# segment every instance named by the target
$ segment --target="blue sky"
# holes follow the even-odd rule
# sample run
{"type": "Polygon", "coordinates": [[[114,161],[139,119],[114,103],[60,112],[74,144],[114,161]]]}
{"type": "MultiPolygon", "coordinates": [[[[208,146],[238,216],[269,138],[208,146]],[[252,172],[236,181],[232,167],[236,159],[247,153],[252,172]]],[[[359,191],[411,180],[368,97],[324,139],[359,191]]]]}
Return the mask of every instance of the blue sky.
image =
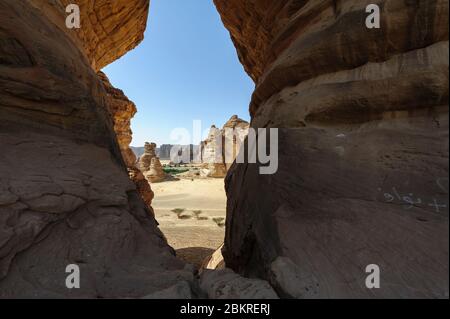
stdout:
{"type": "Polygon", "coordinates": [[[169,138],[171,131],[176,128],[185,128],[192,132],[193,120],[202,120],[202,132],[212,125],[221,126],[235,113],[243,119],[249,120],[248,106],[254,86],[252,80],[248,77],[239,61],[228,32],[224,27],[216,10],[212,0],[151,0],[150,11],[145,40],[137,48],[104,69],[113,85],[123,90],[128,97],[137,105],[138,113],[132,121],[133,137],[132,146],[141,146],[147,141],[162,144],[175,142],[169,138]]]}

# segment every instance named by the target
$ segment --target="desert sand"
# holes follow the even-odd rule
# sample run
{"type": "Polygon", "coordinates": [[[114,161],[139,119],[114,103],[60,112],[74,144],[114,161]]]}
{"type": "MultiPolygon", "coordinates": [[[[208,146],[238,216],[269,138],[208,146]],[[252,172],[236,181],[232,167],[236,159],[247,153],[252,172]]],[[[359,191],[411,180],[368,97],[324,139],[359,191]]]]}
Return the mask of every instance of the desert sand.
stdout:
{"type": "Polygon", "coordinates": [[[197,266],[199,266],[205,257],[209,256],[215,250],[223,243],[224,233],[225,228],[222,226],[225,220],[226,204],[226,198],[223,179],[204,178],[206,179],[182,179],[175,181],[169,181],[151,184],[152,189],[155,193],[155,197],[152,205],[154,209],[157,220],[170,245],[175,249],[179,257],[197,266]]]}

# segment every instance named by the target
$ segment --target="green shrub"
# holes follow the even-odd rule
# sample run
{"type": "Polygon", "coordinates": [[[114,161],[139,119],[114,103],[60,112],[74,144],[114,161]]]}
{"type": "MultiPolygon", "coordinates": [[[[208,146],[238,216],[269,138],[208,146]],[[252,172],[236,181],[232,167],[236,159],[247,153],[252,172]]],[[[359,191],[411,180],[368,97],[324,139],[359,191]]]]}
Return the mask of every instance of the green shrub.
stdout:
{"type": "Polygon", "coordinates": [[[177,214],[178,217],[180,217],[180,215],[186,210],[183,208],[176,208],[171,211],[176,214],[177,214]]]}
{"type": "Polygon", "coordinates": [[[166,174],[175,175],[187,172],[188,171],[190,170],[188,169],[181,169],[166,167],[164,168],[163,169],[163,170],[166,174]]]}
{"type": "Polygon", "coordinates": [[[224,227],[225,225],[224,219],[225,221],[225,219],[221,217],[216,217],[212,219],[214,220],[213,221],[220,227],[224,227]]]}
{"type": "Polygon", "coordinates": [[[198,218],[199,216],[202,212],[201,210],[200,210],[194,210],[193,212],[198,218]]]}

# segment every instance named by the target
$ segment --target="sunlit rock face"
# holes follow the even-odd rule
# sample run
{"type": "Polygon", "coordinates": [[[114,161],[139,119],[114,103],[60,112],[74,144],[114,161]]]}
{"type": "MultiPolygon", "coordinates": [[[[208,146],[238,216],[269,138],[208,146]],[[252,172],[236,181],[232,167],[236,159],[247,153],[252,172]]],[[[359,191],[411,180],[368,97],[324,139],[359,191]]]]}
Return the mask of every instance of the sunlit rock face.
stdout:
{"type": "Polygon", "coordinates": [[[223,252],[226,264],[240,274],[269,280],[280,296],[299,298],[324,297],[448,297],[448,246],[449,241],[448,200],[448,0],[418,1],[375,1],[381,8],[381,29],[367,29],[365,25],[367,1],[284,0],[276,1],[214,0],[216,5],[231,36],[244,67],[257,84],[250,107],[252,128],[279,128],[279,168],[275,175],[260,175],[256,164],[234,164],[229,171],[226,180],[228,201],[226,238],[223,252]],[[367,289],[365,268],[371,264],[380,266],[381,289],[367,289]]]}
{"type": "Polygon", "coordinates": [[[138,165],[141,171],[144,172],[149,171],[150,169],[151,164],[151,160],[156,157],[156,146],[158,146],[154,143],[150,143],[146,142],[144,147],[144,151],[143,155],[139,158],[138,165]]]}
{"type": "Polygon", "coordinates": [[[148,9],[148,0],[88,1],[28,1],[2,0],[0,6],[0,134],[0,297],[86,297],[90,298],[139,297],[153,294],[176,285],[180,280],[192,282],[192,270],[175,258],[164,237],[157,227],[150,205],[152,194],[146,182],[147,192],[138,171],[129,171],[136,179],[134,184],[128,177],[127,168],[133,161],[126,153],[130,137],[128,117],[135,111],[131,103],[116,90],[109,86],[105,78],[97,73],[100,68],[113,61],[142,41],[148,9]],[[68,2],[80,4],[83,27],[78,31],[65,28],[65,6],[68,2]],[[67,289],[66,284],[66,267],[70,264],[78,265],[81,272],[81,289],[67,289]]]}
{"type": "Polygon", "coordinates": [[[130,144],[132,140],[131,121],[137,111],[135,104],[127,98],[123,91],[114,87],[104,73],[100,71],[98,75],[102,82],[107,93],[107,97],[106,106],[113,121],[114,129],[122,156],[128,168],[136,166],[136,157],[130,148],[130,144]]]}
{"type": "Polygon", "coordinates": [[[144,147],[144,153],[139,159],[138,165],[140,170],[147,181],[151,183],[156,183],[164,181],[166,179],[166,175],[161,164],[160,160],[156,154],[156,143],[146,143],[144,147]]]}
{"type": "Polygon", "coordinates": [[[130,1],[124,0],[96,0],[95,2],[90,0],[27,0],[31,5],[37,8],[46,15],[47,20],[52,22],[63,31],[73,40],[76,41],[84,55],[88,58],[90,64],[94,70],[99,70],[118,59],[137,46],[144,38],[144,32],[146,28],[149,4],[150,0],[134,0],[130,1]],[[80,9],[80,14],[82,18],[80,29],[75,29],[67,34],[65,24],[67,14],[60,14],[65,12],[66,7],[71,4],[77,4],[80,9]]]}
{"type": "Polygon", "coordinates": [[[206,140],[202,142],[201,146],[202,152],[202,162],[204,166],[208,171],[207,176],[215,178],[224,178],[226,174],[226,167],[224,161],[222,150],[222,140],[223,138],[222,131],[214,125],[210,129],[208,136],[206,140]]]}
{"type": "Polygon", "coordinates": [[[150,168],[149,172],[146,174],[146,178],[152,183],[156,183],[164,181],[166,179],[166,175],[164,171],[161,163],[159,158],[158,157],[154,157],[151,161],[150,168]]]}
{"type": "Polygon", "coordinates": [[[201,143],[201,161],[208,171],[207,175],[210,177],[219,178],[225,178],[227,171],[235,160],[244,141],[248,133],[249,127],[249,123],[241,119],[237,115],[233,115],[224,125],[222,129],[218,129],[214,124],[210,129],[207,139],[201,143]]]}
{"type": "Polygon", "coordinates": [[[249,123],[241,119],[237,115],[233,115],[224,125],[222,130],[223,138],[223,149],[224,163],[227,170],[228,170],[237,157],[246,137],[247,137],[250,125],[249,123]]]}
{"type": "Polygon", "coordinates": [[[153,215],[153,210],[151,205],[154,195],[147,180],[138,167],[137,159],[135,153],[130,149],[130,144],[132,140],[131,120],[137,111],[135,104],[129,100],[122,90],[116,88],[112,85],[107,77],[103,72],[99,71],[97,74],[102,82],[107,94],[105,104],[113,123],[113,127],[117,140],[121,154],[127,168],[130,179],[135,183],[138,192],[153,215]]]}

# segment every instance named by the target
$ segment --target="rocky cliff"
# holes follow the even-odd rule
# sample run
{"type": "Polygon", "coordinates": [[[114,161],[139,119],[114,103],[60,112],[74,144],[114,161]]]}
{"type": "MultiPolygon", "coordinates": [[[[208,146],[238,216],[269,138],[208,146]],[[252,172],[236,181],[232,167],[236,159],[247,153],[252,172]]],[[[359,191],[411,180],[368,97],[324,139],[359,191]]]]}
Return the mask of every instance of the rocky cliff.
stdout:
{"type": "Polygon", "coordinates": [[[224,178],[226,174],[226,167],[224,161],[222,150],[222,137],[223,139],[222,131],[214,125],[212,125],[208,134],[206,140],[201,143],[201,160],[203,164],[208,171],[207,176],[215,178],[224,178]]]}
{"type": "Polygon", "coordinates": [[[201,151],[201,161],[208,171],[207,176],[217,178],[225,178],[227,171],[235,160],[239,152],[240,148],[248,133],[249,127],[249,123],[241,119],[237,115],[233,115],[224,125],[222,129],[218,129],[214,124],[210,129],[207,139],[201,143],[200,147],[201,151]]]}
{"type": "Polygon", "coordinates": [[[409,1],[389,0],[367,1],[292,0],[266,1],[214,0],[237,49],[240,60],[257,85],[250,108],[253,128],[279,128],[279,169],[275,175],[259,175],[258,165],[238,163],[230,169],[226,181],[228,200],[226,238],[223,252],[227,265],[243,275],[268,279],[281,296],[298,298],[323,297],[448,297],[448,248],[449,244],[448,201],[448,0],[409,1]],[[366,5],[377,2],[381,10],[381,29],[366,29],[366,5]],[[381,289],[366,289],[366,266],[375,263],[381,271],[381,289]]]}
{"type": "Polygon", "coordinates": [[[237,156],[248,134],[249,129],[250,125],[249,123],[239,118],[237,115],[233,115],[224,125],[222,130],[223,134],[223,149],[224,163],[227,170],[231,167],[237,156]]]}
{"type": "Polygon", "coordinates": [[[129,143],[128,116],[135,111],[133,106],[112,88],[98,70],[118,58],[139,43],[143,37],[148,9],[149,0],[51,1],[34,0],[28,1],[2,0],[0,6],[0,133],[0,297],[142,297],[168,288],[182,281],[192,282],[192,271],[176,258],[153,218],[151,209],[144,203],[136,185],[128,177],[126,165],[131,163],[125,152],[129,143]],[[65,6],[68,2],[80,4],[83,28],[70,30],[65,27],[65,6]],[[81,289],[67,289],[66,284],[66,267],[70,264],[78,265],[81,272],[81,289]]]}
{"type": "MultiPolygon", "coordinates": [[[[234,164],[225,179],[228,198],[226,238],[223,252],[227,266],[248,277],[267,279],[281,297],[448,297],[448,1],[442,0],[350,0],[346,1],[316,0],[214,0],[231,35],[244,68],[257,84],[250,108],[253,128],[279,127],[279,169],[275,175],[260,175],[257,164],[234,164]],[[374,2],[381,6],[381,29],[365,28],[365,5],[374,2]],[[367,289],[365,282],[368,265],[376,264],[381,271],[381,289],[367,289]]],[[[0,297],[177,297],[190,297],[193,270],[175,257],[152,215],[147,183],[137,171],[129,171],[135,183],[127,175],[128,116],[134,108],[98,71],[133,48],[143,39],[149,0],[1,0],[0,5],[0,287],[0,297]],[[69,2],[80,4],[83,28],[70,30],[65,27],[65,7],[69,2]],[[81,289],[66,288],[66,268],[71,263],[81,267],[81,289]]],[[[223,296],[223,292],[245,291],[245,296],[275,295],[263,281],[253,279],[241,280],[228,271],[207,273],[201,283],[211,297],[223,296]]]]}

